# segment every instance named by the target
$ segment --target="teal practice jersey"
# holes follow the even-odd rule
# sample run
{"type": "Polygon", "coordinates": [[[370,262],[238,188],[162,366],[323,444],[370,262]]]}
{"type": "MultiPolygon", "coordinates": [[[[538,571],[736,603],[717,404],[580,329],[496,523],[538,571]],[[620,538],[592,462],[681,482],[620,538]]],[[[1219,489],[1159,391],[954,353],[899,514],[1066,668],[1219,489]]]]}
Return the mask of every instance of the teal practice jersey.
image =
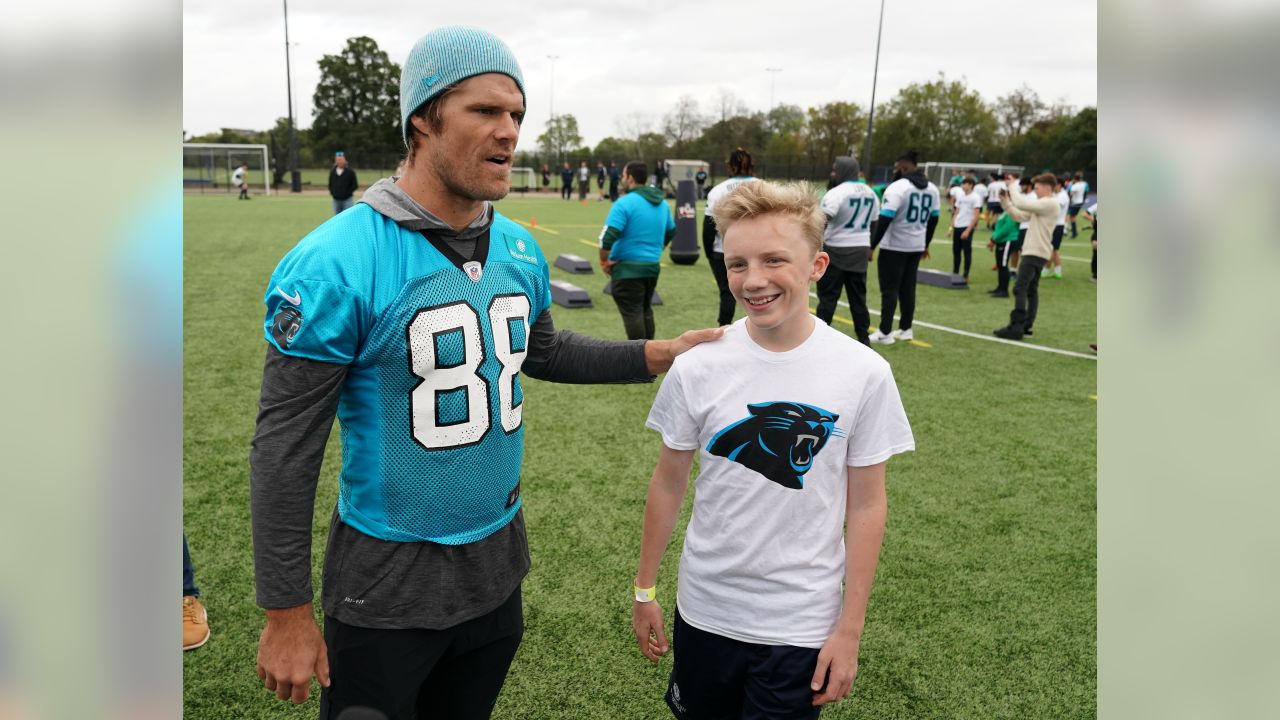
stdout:
{"type": "Polygon", "coordinates": [[[486,237],[480,238],[474,258],[467,262],[444,244],[405,229],[362,202],[316,229],[282,259],[266,292],[265,338],[287,355],[350,366],[338,407],[343,454],[339,502],[340,519],[366,534],[389,541],[463,544],[478,541],[508,524],[521,506],[519,483],[523,448],[521,366],[527,352],[530,325],[550,304],[549,269],[540,249],[527,231],[497,213],[486,237]]]}

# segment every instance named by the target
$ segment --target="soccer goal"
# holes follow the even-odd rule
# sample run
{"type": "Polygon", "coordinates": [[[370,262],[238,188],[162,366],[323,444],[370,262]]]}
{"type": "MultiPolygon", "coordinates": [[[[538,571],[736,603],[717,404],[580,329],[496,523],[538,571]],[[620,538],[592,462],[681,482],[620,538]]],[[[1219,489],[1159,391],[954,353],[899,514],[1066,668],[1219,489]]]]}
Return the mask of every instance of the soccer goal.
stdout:
{"type": "Polygon", "coordinates": [[[533,191],[536,187],[536,174],[533,168],[529,167],[513,167],[510,176],[510,190],[516,192],[525,193],[533,191]]]}
{"type": "Polygon", "coordinates": [[[261,186],[263,194],[270,194],[270,166],[267,146],[259,144],[191,143],[183,143],[183,187],[185,191],[204,193],[220,192],[227,193],[238,191],[231,179],[236,168],[243,164],[247,164],[246,181],[254,191],[261,186]]]}
{"type": "Polygon", "coordinates": [[[958,176],[962,177],[972,174],[981,182],[985,183],[988,174],[993,172],[1002,177],[1004,172],[1014,172],[1020,174],[1024,171],[1024,166],[992,164],[947,162],[941,163],[930,162],[924,164],[922,168],[927,178],[935,184],[944,195],[949,187],[951,178],[958,176]]]}

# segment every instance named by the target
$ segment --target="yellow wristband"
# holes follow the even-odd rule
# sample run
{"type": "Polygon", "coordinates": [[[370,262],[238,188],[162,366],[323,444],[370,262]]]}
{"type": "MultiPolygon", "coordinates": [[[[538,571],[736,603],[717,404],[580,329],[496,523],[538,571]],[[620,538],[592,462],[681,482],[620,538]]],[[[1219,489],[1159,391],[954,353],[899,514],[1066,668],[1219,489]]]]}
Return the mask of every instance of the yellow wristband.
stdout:
{"type": "Polygon", "coordinates": [[[656,586],[647,588],[642,588],[637,585],[633,585],[634,591],[634,598],[636,602],[645,603],[654,601],[656,598],[656,586]]]}

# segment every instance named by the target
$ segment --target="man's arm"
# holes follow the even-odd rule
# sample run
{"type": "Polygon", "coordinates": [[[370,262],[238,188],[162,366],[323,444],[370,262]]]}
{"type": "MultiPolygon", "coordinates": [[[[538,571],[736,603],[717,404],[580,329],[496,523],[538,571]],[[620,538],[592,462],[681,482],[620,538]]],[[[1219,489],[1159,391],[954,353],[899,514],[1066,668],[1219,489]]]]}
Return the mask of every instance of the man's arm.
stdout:
{"type": "Polygon", "coordinates": [[[864,626],[866,607],[879,558],[887,512],[887,501],[885,487],[885,462],[876,465],[848,468],[848,490],[846,516],[846,554],[845,589],[842,610],[835,629],[820,651],[811,687],[814,694],[813,705],[817,706],[848,696],[856,677],[858,650],[864,626]],[[820,692],[825,682],[826,690],[820,692]]]}
{"type": "Polygon", "coordinates": [[[673,340],[607,340],[585,336],[566,330],[556,330],[549,311],[544,311],[531,327],[527,355],[521,371],[532,378],[553,382],[577,384],[624,383],[651,382],[657,374],[668,371],[675,356],[700,343],[718,339],[723,333],[721,328],[687,331],[673,340]]]}
{"type": "MultiPolygon", "coordinates": [[[[638,588],[655,588],[660,564],[670,540],[687,487],[694,451],[672,449],[664,443],[651,479],[646,502],[639,562],[635,582],[638,588]]],[[[669,649],[664,628],[664,620],[660,604],[655,599],[648,602],[633,601],[633,628],[641,653],[655,664],[669,649]]]]}
{"type": "Polygon", "coordinates": [[[610,260],[611,249],[622,234],[622,229],[606,224],[601,232],[600,239],[599,261],[603,272],[607,275],[611,275],[612,269],[614,262],[610,260]]]}
{"type": "Polygon", "coordinates": [[[250,452],[251,515],[258,605],[266,609],[267,620],[260,639],[256,673],[278,697],[302,704],[308,696],[313,672],[324,687],[329,685],[327,652],[312,611],[311,550],[313,510],[320,467],[347,370],[346,366],[287,356],[269,344],[265,361],[257,425],[250,452]]]}

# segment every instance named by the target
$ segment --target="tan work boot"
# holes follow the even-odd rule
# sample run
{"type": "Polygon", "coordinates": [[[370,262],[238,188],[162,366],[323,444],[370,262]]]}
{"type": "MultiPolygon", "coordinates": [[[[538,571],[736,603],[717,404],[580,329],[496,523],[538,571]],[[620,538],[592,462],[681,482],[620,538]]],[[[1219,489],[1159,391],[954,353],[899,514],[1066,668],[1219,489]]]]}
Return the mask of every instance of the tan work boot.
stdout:
{"type": "Polygon", "coordinates": [[[183,651],[191,650],[199,647],[206,643],[210,636],[210,632],[207,620],[207,613],[204,607],[196,596],[183,596],[182,612],[183,618],[183,651]]]}

